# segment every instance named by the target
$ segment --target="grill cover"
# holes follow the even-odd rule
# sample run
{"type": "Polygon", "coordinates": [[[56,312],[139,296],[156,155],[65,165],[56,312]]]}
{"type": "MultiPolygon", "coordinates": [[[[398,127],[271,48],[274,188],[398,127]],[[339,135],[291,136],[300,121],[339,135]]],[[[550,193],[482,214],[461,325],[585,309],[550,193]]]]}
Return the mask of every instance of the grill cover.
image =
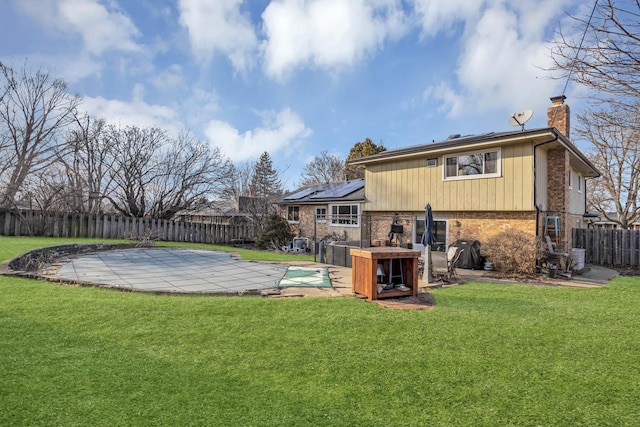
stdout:
{"type": "Polygon", "coordinates": [[[483,260],[480,251],[480,242],[476,240],[471,240],[457,239],[451,246],[459,248],[457,250],[463,249],[464,251],[461,255],[456,265],[456,267],[467,269],[483,269],[483,260]]]}

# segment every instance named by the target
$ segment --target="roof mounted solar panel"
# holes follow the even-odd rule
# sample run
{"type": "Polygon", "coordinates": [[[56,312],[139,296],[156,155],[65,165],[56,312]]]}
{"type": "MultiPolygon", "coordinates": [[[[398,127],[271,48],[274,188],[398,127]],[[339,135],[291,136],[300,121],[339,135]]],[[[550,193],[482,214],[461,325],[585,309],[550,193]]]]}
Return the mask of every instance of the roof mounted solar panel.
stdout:
{"type": "Polygon", "coordinates": [[[307,188],[291,194],[285,197],[284,196],[284,200],[298,200],[306,197],[316,192],[318,190],[315,188],[307,188]]]}
{"type": "Polygon", "coordinates": [[[358,190],[364,186],[364,181],[360,180],[346,182],[336,183],[327,187],[324,191],[319,192],[309,197],[311,199],[339,198],[347,195],[353,192],[358,190]]]}

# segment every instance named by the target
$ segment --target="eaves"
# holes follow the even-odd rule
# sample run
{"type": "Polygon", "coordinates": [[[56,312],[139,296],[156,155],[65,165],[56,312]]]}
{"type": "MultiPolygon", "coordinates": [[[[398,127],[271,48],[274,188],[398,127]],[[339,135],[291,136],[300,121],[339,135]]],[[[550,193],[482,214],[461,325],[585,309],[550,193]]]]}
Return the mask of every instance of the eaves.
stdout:
{"type": "Polygon", "coordinates": [[[601,175],[597,169],[578,148],[570,142],[564,135],[554,128],[541,128],[532,130],[513,132],[493,132],[485,134],[467,136],[449,139],[442,141],[385,151],[374,155],[348,161],[349,165],[359,165],[363,166],[391,161],[405,160],[429,156],[437,156],[448,153],[465,150],[471,150],[502,146],[525,141],[537,144],[548,141],[553,141],[569,150],[574,158],[592,171],[590,175],[596,177],[601,175]]]}

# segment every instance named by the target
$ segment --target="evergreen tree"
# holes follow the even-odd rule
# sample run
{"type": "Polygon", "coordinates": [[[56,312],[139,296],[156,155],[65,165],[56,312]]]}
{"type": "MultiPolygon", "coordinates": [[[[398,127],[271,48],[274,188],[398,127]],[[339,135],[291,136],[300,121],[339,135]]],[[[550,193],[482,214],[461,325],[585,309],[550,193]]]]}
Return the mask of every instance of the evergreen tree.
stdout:
{"type": "Polygon", "coordinates": [[[349,181],[351,180],[364,178],[364,167],[360,166],[353,166],[349,165],[349,160],[353,160],[372,155],[385,151],[387,149],[381,144],[377,145],[367,138],[362,142],[357,142],[352,148],[346,160],[345,175],[349,181]]]}
{"type": "Polygon", "coordinates": [[[268,198],[282,193],[282,187],[278,172],[273,168],[273,164],[269,154],[265,151],[260,157],[255,166],[255,172],[252,178],[251,187],[251,195],[255,197],[268,198]]]}
{"type": "Polygon", "coordinates": [[[256,243],[259,249],[278,249],[288,244],[295,236],[290,227],[288,221],[275,213],[270,216],[264,231],[260,234],[256,243]]]}

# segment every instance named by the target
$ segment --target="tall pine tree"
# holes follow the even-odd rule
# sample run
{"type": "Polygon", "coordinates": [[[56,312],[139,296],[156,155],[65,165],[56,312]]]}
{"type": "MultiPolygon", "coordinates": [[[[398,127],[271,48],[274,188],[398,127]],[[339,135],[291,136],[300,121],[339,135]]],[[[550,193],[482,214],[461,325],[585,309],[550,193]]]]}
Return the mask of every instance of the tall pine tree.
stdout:
{"type": "Polygon", "coordinates": [[[265,198],[269,198],[282,193],[282,187],[278,172],[273,167],[273,163],[268,152],[264,151],[255,166],[255,172],[253,175],[251,185],[251,192],[253,197],[265,198]]]}
{"type": "Polygon", "coordinates": [[[281,181],[278,172],[273,168],[273,164],[269,154],[265,151],[256,163],[250,186],[250,195],[243,204],[245,212],[248,213],[257,228],[258,236],[263,233],[267,225],[270,215],[276,212],[275,203],[277,198],[282,194],[281,181]]]}

